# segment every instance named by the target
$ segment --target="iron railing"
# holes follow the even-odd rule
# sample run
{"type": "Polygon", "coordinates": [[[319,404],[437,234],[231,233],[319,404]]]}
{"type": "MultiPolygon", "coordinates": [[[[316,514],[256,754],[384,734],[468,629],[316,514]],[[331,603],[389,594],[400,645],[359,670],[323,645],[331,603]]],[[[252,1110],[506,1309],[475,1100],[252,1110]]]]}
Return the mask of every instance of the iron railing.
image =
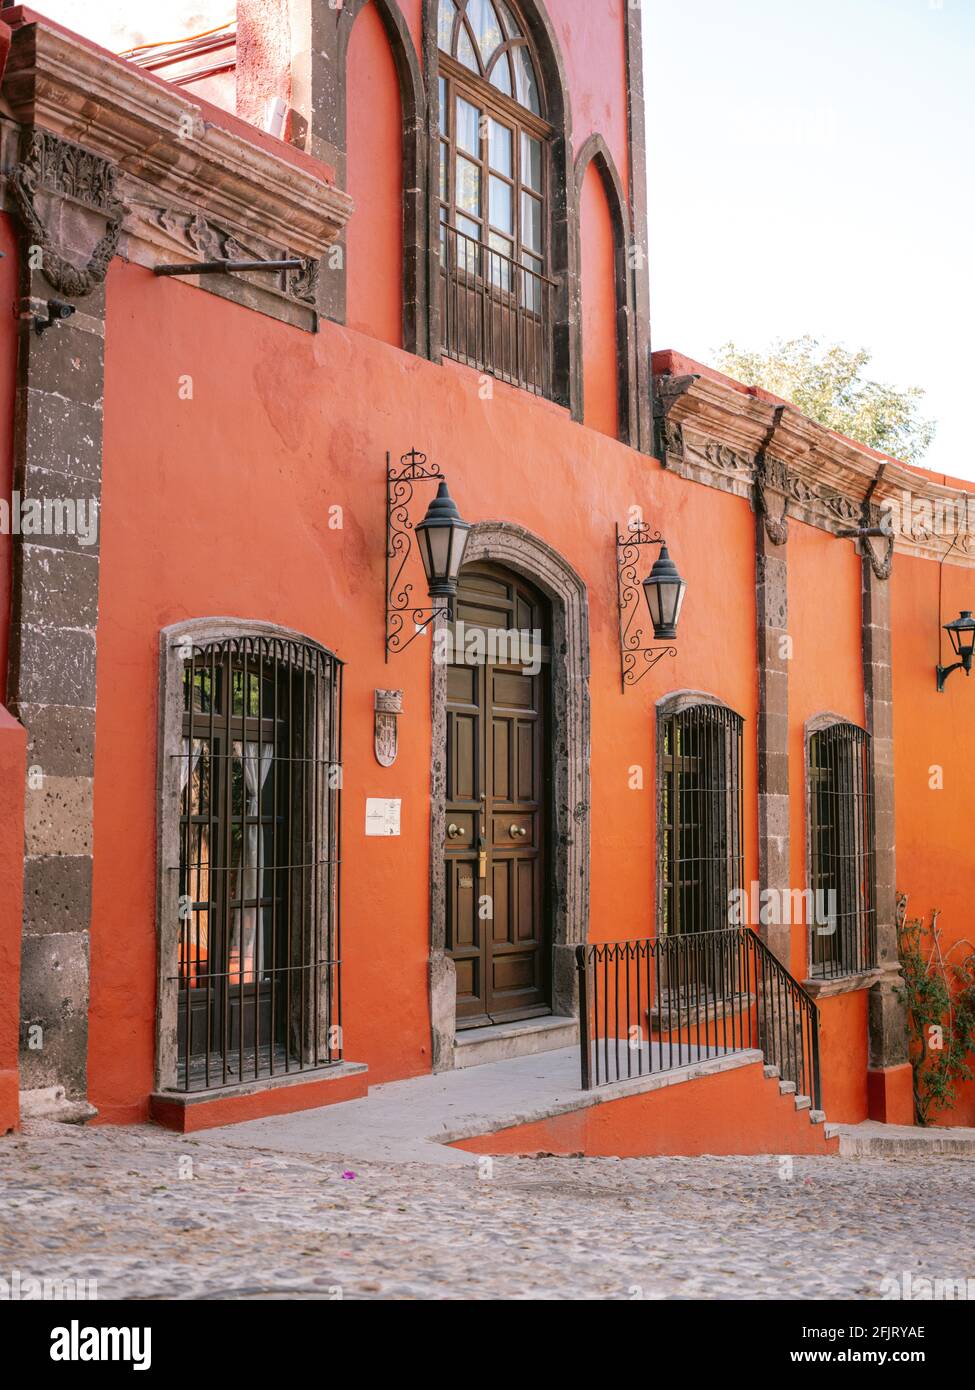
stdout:
{"type": "Polygon", "coordinates": [[[795,1082],[797,1094],[810,1096],[813,1108],[821,1108],[817,1004],[749,927],[736,926],[709,931],[577,946],[576,953],[580,995],[580,1046],[583,1089],[629,1080],[744,1051],[761,1050],[767,1063],[777,1066],[782,1080],[795,1082]]]}
{"type": "Polygon", "coordinates": [[[545,397],[552,396],[552,310],[555,281],[446,223],[441,223],[440,312],[442,350],[446,356],[526,390],[545,397]]]}
{"type": "Polygon", "coordinates": [[[342,662],[315,643],[254,634],[192,646],[184,664],[182,740],[177,752],[180,804],[178,973],[170,981],[177,993],[177,1090],[203,1090],[327,1065],[341,1060],[340,845],[342,662]]]}

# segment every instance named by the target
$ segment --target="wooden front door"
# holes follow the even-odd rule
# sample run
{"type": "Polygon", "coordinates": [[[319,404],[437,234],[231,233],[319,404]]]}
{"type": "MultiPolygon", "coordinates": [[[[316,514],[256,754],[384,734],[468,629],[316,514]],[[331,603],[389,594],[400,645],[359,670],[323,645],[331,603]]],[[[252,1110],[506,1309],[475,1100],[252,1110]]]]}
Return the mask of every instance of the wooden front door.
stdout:
{"type": "Polygon", "coordinates": [[[548,927],[547,856],[549,765],[546,728],[548,669],[548,607],[540,593],[499,566],[477,565],[462,572],[456,609],[453,660],[447,671],[448,730],[446,824],[447,949],[455,964],[457,981],[457,1027],[466,1028],[550,1013],[551,937],[548,927]]]}

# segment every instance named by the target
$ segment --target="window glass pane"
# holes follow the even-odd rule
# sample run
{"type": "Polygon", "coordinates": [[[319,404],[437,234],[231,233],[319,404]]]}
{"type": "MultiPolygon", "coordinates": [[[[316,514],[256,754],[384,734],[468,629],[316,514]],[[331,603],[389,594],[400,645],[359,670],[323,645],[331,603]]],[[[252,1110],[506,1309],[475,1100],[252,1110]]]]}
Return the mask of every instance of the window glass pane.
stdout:
{"type": "Polygon", "coordinates": [[[491,119],[489,119],[489,163],[491,168],[510,177],[512,173],[512,133],[509,128],[491,119]]]}
{"type": "Polygon", "coordinates": [[[455,202],[457,207],[471,214],[479,215],[481,210],[481,171],[479,166],[459,155],[457,159],[456,168],[455,202]]]}
{"type": "Polygon", "coordinates": [[[506,95],[512,96],[513,92],[509,61],[507,54],[502,52],[492,69],[489,76],[492,84],[506,95]]]}
{"type": "Polygon", "coordinates": [[[456,55],[461,63],[475,73],[480,73],[477,56],[466,29],[462,28],[460,34],[456,55]]]}
{"type": "Polygon", "coordinates": [[[508,5],[502,0],[496,0],[496,7],[503,22],[508,38],[519,37],[521,32],[515,19],[508,5]]]}
{"type": "Polygon", "coordinates": [[[522,264],[527,270],[535,273],[521,273],[519,277],[521,284],[521,296],[524,306],[534,312],[539,312],[541,307],[542,283],[536,277],[542,271],[542,262],[533,256],[523,254],[521,258],[522,264]]]}
{"type": "Polygon", "coordinates": [[[538,91],[532,62],[528,49],[525,45],[520,45],[512,50],[512,59],[515,71],[517,99],[521,104],[536,114],[540,114],[538,91]]]}
{"type": "Polygon", "coordinates": [[[439,121],[441,134],[448,135],[448,118],[447,99],[448,95],[447,82],[442,76],[439,80],[439,121]]]}
{"type": "Polygon", "coordinates": [[[480,156],[480,122],[481,114],[479,108],[458,96],[456,114],[456,139],[458,147],[476,156],[480,156]]]}
{"type": "Polygon", "coordinates": [[[453,0],[440,0],[438,24],[438,37],[439,47],[445,51],[450,53],[454,19],[456,10],[453,0]]]}
{"type": "Polygon", "coordinates": [[[440,194],[440,198],[446,202],[448,198],[448,178],[447,163],[449,156],[447,144],[441,142],[439,149],[440,155],[439,184],[440,194]]]}
{"type": "Polygon", "coordinates": [[[522,132],[521,143],[521,159],[522,165],[521,174],[522,182],[528,187],[537,192],[542,193],[542,146],[540,141],[522,132]]]}
{"type": "Polygon", "coordinates": [[[489,236],[489,244],[499,255],[490,257],[490,278],[492,283],[505,290],[510,291],[512,270],[511,260],[513,248],[511,242],[493,232],[489,236]]]}
{"type": "Polygon", "coordinates": [[[480,226],[464,216],[457,216],[456,223],[459,232],[465,234],[454,238],[456,249],[456,261],[459,268],[471,274],[477,273],[478,249],[476,244],[480,238],[480,226]]]}
{"type": "Polygon", "coordinates": [[[530,250],[541,253],[542,249],[542,205],[540,200],[525,192],[521,194],[521,239],[524,246],[530,250]]]}
{"type": "Polygon", "coordinates": [[[513,233],[514,227],[513,190],[511,186],[493,175],[490,177],[489,192],[489,220],[492,225],[506,232],[513,233]]]}
{"type": "Polygon", "coordinates": [[[496,49],[504,40],[499,20],[491,0],[468,0],[466,15],[475,35],[485,67],[496,49]]]}

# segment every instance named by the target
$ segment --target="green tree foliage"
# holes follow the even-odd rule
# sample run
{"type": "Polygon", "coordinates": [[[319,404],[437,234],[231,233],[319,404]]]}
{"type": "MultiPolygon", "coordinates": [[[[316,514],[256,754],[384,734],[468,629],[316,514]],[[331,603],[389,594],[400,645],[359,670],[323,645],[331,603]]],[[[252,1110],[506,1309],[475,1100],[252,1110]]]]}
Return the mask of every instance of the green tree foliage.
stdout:
{"type": "Polygon", "coordinates": [[[936,422],[922,418],[919,405],[925,393],[921,387],[897,388],[868,379],[863,375],[872,357],[866,349],[850,351],[839,345],[822,346],[810,335],[788,340],[777,340],[766,353],[743,351],[730,341],[720,349],[716,364],[720,370],[746,384],[757,385],[792,403],[797,409],[824,426],[906,462],[919,463],[934,437],[936,422]]]}

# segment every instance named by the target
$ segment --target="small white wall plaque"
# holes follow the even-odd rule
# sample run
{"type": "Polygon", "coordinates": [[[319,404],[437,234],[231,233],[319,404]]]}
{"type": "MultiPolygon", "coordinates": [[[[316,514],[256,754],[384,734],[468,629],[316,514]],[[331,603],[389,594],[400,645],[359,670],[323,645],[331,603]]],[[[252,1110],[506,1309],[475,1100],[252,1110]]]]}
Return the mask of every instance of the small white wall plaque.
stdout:
{"type": "Polygon", "coordinates": [[[400,836],[401,799],[366,798],[365,832],[367,836],[400,836]]]}

